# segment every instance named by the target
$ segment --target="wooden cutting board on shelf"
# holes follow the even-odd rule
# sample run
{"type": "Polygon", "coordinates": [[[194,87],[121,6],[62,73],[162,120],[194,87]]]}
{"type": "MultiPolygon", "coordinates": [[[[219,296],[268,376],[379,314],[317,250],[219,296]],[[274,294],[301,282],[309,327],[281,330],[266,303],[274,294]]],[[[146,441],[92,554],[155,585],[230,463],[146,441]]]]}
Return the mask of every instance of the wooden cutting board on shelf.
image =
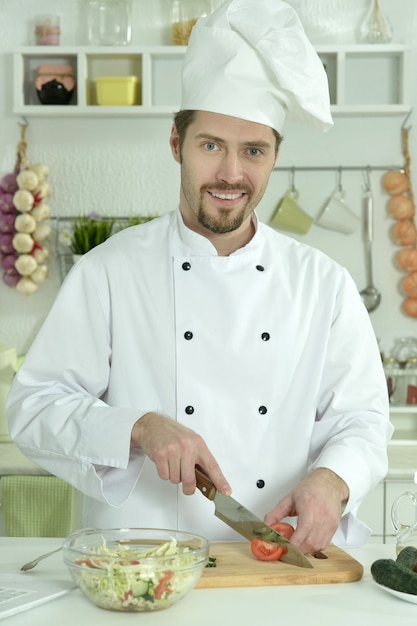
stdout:
{"type": "Polygon", "coordinates": [[[331,545],[324,552],[328,559],[320,559],[308,556],[313,566],[312,570],[291,565],[280,561],[272,562],[263,562],[254,558],[251,552],[249,541],[243,542],[213,542],[210,547],[210,555],[216,558],[216,567],[204,569],[203,573],[196,587],[201,588],[241,587],[286,585],[322,584],[354,582],[361,579],[363,574],[363,566],[340,548],[331,545]]]}

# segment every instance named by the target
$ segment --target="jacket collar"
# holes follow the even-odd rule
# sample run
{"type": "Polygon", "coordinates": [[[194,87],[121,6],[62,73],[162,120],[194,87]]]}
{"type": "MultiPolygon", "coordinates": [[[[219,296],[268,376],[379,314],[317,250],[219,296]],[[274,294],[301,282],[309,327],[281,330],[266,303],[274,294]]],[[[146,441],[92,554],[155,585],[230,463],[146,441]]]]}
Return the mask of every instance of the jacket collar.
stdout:
{"type": "MultiPolygon", "coordinates": [[[[188,249],[188,253],[194,255],[199,255],[218,256],[217,251],[213,244],[205,237],[187,227],[184,222],[179,208],[177,208],[176,215],[177,226],[180,240],[188,249]]],[[[262,231],[259,227],[259,222],[255,211],[252,215],[252,221],[254,225],[255,233],[251,240],[247,244],[230,255],[234,256],[258,250],[263,244],[263,240],[262,231]]]]}

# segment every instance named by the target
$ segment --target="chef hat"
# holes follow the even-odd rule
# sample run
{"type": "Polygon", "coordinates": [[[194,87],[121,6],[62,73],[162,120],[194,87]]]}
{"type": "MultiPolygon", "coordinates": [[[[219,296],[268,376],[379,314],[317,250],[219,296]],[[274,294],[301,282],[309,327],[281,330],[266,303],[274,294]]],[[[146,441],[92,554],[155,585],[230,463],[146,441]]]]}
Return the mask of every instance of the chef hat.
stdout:
{"type": "Polygon", "coordinates": [[[213,13],[198,21],[192,31],[184,61],[182,79],[182,98],[181,109],[203,110],[232,116],[267,125],[281,132],[285,119],[328,130],[332,125],[327,77],[322,63],[306,36],[298,16],[290,5],[280,0],[228,0],[213,13]]]}

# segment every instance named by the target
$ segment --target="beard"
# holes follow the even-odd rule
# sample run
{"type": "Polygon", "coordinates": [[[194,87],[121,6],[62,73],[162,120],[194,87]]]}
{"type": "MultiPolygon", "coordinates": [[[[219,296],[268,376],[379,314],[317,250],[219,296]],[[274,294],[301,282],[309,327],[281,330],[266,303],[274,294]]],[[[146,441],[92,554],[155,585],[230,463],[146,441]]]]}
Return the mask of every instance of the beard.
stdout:
{"type": "Polygon", "coordinates": [[[215,213],[210,213],[204,205],[204,199],[208,190],[214,188],[219,192],[223,192],[227,193],[230,189],[230,185],[224,184],[217,182],[211,185],[206,184],[201,187],[198,193],[192,191],[192,187],[186,184],[187,179],[185,176],[185,184],[183,184],[183,192],[187,202],[195,214],[200,225],[214,234],[224,234],[237,230],[254,209],[251,202],[252,193],[250,189],[243,185],[233,185],[233,191],[238,192],[240,191],[246,194],[246,201],[241,210],[237,213],[231,209],[219,207],[215,213]]]}
{"type": "Polygon", "coordinates": [[[218,209],[218,212],[216,216],[209,215],[205,209],[202,202],[200,202],[197,213],[198,222],[207,229],[216,234],[222,234],[232,232],[238,229],[246,218],[247,216],[247,204],[239,213],[232,216],[227,209],[218,209]]]}

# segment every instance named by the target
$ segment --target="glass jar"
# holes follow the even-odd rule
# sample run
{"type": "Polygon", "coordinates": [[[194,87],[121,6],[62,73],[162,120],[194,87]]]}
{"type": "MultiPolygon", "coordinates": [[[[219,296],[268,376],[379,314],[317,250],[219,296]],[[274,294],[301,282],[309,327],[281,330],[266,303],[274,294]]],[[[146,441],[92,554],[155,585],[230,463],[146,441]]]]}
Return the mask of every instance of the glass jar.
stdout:
{"type": "Polygon", "coordinates": [[[392,26],[389,20],[381,9],[379,0],[371,0],[369,11],[362,25],[361,30],[362,38],[364,42],[377,44],[380,43],[387,43],[391,41],[393,34],[392,26]]]}
{"type": "Polygon", "coordinates": [[[402,337],[395,340],[394,345],[392,351],[392,356],[396,358],[399,361],[400,365],[404,366],[409,358],[413,357],[417,357],[417,338],[413,337],[402,337]]]}
{"type": "Polygon", "coordinates": [[[90,44],[96,46],[121,46],[130,43],[131,37],[131,0],[87,0],[87,13],[88,39],[90,44]]]}
{"type": "Polygon", "coordinates": [[[393,357],[388,357],[390,358],[385,359],[383,363],[384,371],[387,383],[388,392],[389,400],[391,404],[401,404],[398,400],[398,392],[400,391],[398,387],[399,377],[399,365],[398,360],[393,357]]]}
{"type": "Polygon", "coordinates": [[[187,45],[193,27],[199,18],[207,16],[211,11],[211,0],[171,0],[171,43],[174,45],[187,45]]]}
{"type": "Polygon", "coordinates": [[[406,396],[406,403],[409,405],[413,405],[417,404],[417,357],[412,357],[407,360],[405,367],[406,377],[406,387],[407,391],[406,396]]]}
{"type": "Polygon", "coordinates": [[[36,45],[58,45],[60,42],[60,17],[56,15],[39,15],[35,17],[35,39],[36,45]]]}

